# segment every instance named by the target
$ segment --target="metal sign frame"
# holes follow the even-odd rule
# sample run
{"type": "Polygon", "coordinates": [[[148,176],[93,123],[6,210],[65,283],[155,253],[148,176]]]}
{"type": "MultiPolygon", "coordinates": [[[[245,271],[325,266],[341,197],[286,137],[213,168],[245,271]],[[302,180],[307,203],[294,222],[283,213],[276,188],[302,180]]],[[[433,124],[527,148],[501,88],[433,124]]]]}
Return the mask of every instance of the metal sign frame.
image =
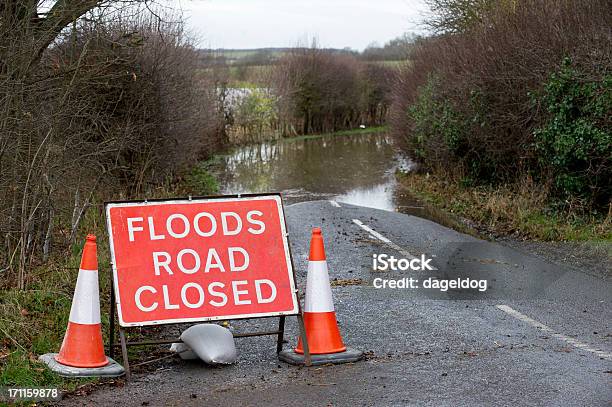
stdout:
{"type": "MultiPolygon", "coordinates": [[[[131,380],[131,370],[127,350],[127,346],[140,346],[170,344],[183,341],[179,338],[173,339],[151,340],[129,342],[126,337],[126,331],[131,328],[136,327],[146,328],[148,326],[155,326],[171,324],[186,324],[200,321],[257,319],[279,317],[278,329],[274,331],[267,331],[236,333],[231,332],[235,338],[275,335],[277,336],[277,345],[276,350],[277,354],[281,352],[284,340],[285,317],[294,315],[297,317],[299,332],[303,345],[306,366],[311,366],[311,357],[304,325],[302,308],[299,298],[299,291],[297,287],[294,262],[290,246],[289,234],[286,229],[286,219],[281,193],[262,193],[260,194],[245,194],[206,196],[190,196],[183,198],[118,201],[109,201],[104,203],[111,253],[110,293],[109,322],[109,345],[108,352],[110,357],[114,358],[114,349],[120,346],[127,380],[131,380]],[[278,312],[273,315],[261,315],[247,316],[234,318],[230,316],[163,322],[136,325],[132,324],[120,324],[118,329],[119,337],[119,343],[115,342],[115,310],[119,318],[119,312],[115,289],[117,282],[113,251],[112,232],[108,215],[108,206],[112,204],[141,204],[145,203],[202,200],[220,200],[240,198],[248,198],[251,197],[278,197],[280,201],[280,209],[282,214],[281,223],[286,244],[285,251],[288,256],[287,264],[291,266],[292,289],[297,305],[297,312],[278,312]]],[[[142,362],[132,366],[133,367],[153,362],[164,358],[142,362]]]]}

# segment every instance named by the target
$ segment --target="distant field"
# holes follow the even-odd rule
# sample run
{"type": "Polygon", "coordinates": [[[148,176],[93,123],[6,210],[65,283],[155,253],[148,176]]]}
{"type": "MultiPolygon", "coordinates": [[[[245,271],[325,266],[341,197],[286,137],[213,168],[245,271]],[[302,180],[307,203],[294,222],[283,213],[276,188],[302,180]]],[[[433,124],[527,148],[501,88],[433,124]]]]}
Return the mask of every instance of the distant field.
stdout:
{"type": "Polygon", "coordinates": [[[286,49],[279,49],[263,50],[253,49],[251,50],[222,50],[220,54],[219,54],[231,59],[239,59],[255,55],[261,52],[265,52],[269,55],[276,57],[279,57],[285,54],[290,50],[286,49]]]}
{"type": "Polygon", "coordinates": [[[372,63],[381,65],[392,68],[399,68],[402,66],[411,64],[410,63],[410,62],[406,60],[386,60],[384,61],[372,61],[372,63]]]}
{"type": "MultiPolygon", "coordinates": [[[[210,55],[217,57],[222,57],[226,59],[227,63],[231,65],[236,64],[244,64],[249,65],[250,63],[259,64],[264,60],[268,59],[271,63],[277,60],[296,48],[261,48],[259,49],[225,49],[207,50],[203,51],[210,55]],[[249,61],[250,58],[254,61],[249,61]]],[[[372,61],[373,63],[377,63],[385,65],[394,66],[401,64],[402,60],[382,60],[378,61],[372,61]]],[[[347,51],[341,49],[327,49],[327,51],[336,54],[345,54],[347,51]]],[[[359,54],[349,51],[347,53],[354,55],[359,58],[359,54]]]]}
{"type": "MultiPolygon", "coordinates": [[[[227,71],[231,87],[254,87],[269,86],[267,82],[274,68],[275,64],[263,65],[240,65],[232,64],[226,66],[227,71]]],[[[410,66],[410,61],[401,61],[373,61],[369,63],[373,64],[382,65],[394,69],[398,69],[404,66],[410,66]]],[[[198,70],[198,74],[203,75],[211,74],[214,68],[202,68],[198,70]]]]}
{"type": "MultiPolygon", "coordinates": [[[[266,81],[273,69],[275,65],[256,65],[250,66],[230,65],[219,69],[226,69],[231,88],[232,87],[254,87],[267,86],[266,81]]],[[[214,70],[219,68],[206,67],[198,69],[197,74],[203,78],[208,75],[208,76],[212,75],[214,70]]]]}
{"type": "Polygon", "coordinates": [[[262,74],[270,72],[274,68],[274,63],[269,65],[250,65],[242,67],[238,66],[233,66],[229,67],[230,75],[237,75],[240,73],[241,69],[245,69],[249,74],[262,74]]]}
{"type": "Polygon", "coordinates": [[[396,60],[392,61],[376,61],[372,63],[383,65],[384,66],[398,71],[411,68],[413,66],[413,62],[410,60],[396,60]]]}
{"type": "Polygon", "coordinates": [[[206,51],[217,57],[224,57],[230,65],[245,59],[256,57],[258,55],[265,55],[265,58],[268,58],[272,60],[278,59],[290,51],[290,48],[264,48],[260,49],[219,49],[206,51]]]}

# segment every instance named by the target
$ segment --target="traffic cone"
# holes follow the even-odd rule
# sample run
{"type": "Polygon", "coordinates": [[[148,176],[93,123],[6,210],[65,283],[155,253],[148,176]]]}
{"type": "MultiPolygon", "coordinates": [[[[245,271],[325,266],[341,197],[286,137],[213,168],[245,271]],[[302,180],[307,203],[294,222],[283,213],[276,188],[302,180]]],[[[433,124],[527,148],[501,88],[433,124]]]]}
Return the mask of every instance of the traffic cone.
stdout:
{"type": "MultiPolygon", "coordinates": [[[[308,269],[305,303],[303,316],[310,354],[328,354],[342,352],[346,350],[338,328],[331,291],[323,239],[320,228],[313,228],[312,233],[308,269]]],[[[302,342],[300,337],[295,352],[300,354],[304,354],[302,342]]]]}
{"type": "MultiPolygon", "coordinates": [[[[323,240],[320,228],[314,228],[312,232],[307,279],[305,302],[303,315],[304,325],[312,365],[318,365],[332,363],[336,364],[359,361],[362,357],[363,352],[347,348],[344,344],[338,327],[334,308],[323,240]]],[[[305,364],[306,360],[302,341],[300,336],[296,349],[290,350],[284,350],[279,353],[279,358],[287,363],[296,364],[305,364]]]]}
{"type": "Polygon", "coordinates": [[[59,354],[55,356],[55,360],[63,365],[81,368],[96,368],[104,366],[110,363],[104,352],[101,328],[99,296],[98,270],[96,237],[90,234],[86,238],[86,242],[84,247],[67,329],[59,354]]]}

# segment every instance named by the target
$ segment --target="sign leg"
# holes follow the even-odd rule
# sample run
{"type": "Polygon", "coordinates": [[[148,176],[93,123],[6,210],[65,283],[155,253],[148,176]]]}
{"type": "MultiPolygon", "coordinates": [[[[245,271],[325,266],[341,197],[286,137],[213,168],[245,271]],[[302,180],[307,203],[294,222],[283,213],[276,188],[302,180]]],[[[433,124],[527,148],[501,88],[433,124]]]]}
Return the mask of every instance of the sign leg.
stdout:
{"type": "Polygon", "coordinates": [[[306,333],[302,313],[301,315],[301,311],[297,316],[300,334],[302,342],[304,354],[305,359],[304,360],[306,366],[312,366],[310,351],[306,333]]]}
{"type": "Polygon", "coordinates": [[[284,315],[279,317],[279,326],[278,331],[279,331],[277,339],[277,354],[281,352],[282,350],[284,337],[285,317],[284,315]]]}
{"type": "Polygon", "coordinates": [[[119,331],[121,346],[122,356],[124,364],[125,372],[126,376],[126,380],[129,381],[131,380],[131,373],[129,363],[127,348],[124,330],[120,327],[119,331]]]}
{"type": "Polygon", "coordinates": [[[113,274],[111,270],[110,279],[110,297],[109,320],[109,344],[108,353],[110,358],[114,358],[115,326],[114,310],[115,306],[115,296],[113,286],[113,274]]]}

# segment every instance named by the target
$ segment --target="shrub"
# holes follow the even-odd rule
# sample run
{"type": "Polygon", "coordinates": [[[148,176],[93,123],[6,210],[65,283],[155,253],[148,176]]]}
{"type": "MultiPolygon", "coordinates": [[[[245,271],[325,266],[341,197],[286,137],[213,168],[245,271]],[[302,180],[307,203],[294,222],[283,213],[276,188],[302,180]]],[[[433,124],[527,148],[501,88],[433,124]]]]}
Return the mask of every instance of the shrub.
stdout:
{"type": "MultiPolygon", "coordinates": [[[[46,51],[37,66],[30,68],[27,75],[17,77],[0,70],[0,99],[4,108],[0,112],[0,211],[0,285],[16,286],[22,289],[28,286],[28,271],[48,259],[52,252],[64,252],[73,243],[81,221],[95,201],[127,198],[148,194],[163,182],[177,177],[196,161],[212,153],[223,140],[216,108],[216,85],[208,79],[196,81],[197,53],[183,34],[180,25],[162,23],[150,16],[116,16],[111,22],[101,10],[102,17],[79,21],[46,51]]],[[[0,31],[20,28],[0,26],[0,31]]]]}
{"type": "Polygon", "coordinates": [[[210,172],[211,162],[206,161],[198,163],[185,178],[186,185],[192,194],[193,193],[202,196],[212,195],[219,192],[219,185],[215,176],[210,172]]]}
{"type": "Polygon", "coordinates": [[[389,68],[370,66],[357,60],[355,56],[341,53],[334,53],[314,47],[310,48],[298,48],[282,58],[276,66],[272,85],[279,99],[279,116],[284,134],[296,133],[301,134],[325,133],[354,128],[362,124],[380,124],[385,118],[387,110],[389,86],[385,80],[391,76],[389,68]]]}
{"type": "Polygon", "coordinates": [[[433,0],[446,14],[437,17],[441,34],[417,42],[412,50],[409,65],[402,67],[395,86],[390,116],[391,131],[403,149],[420,159],[424,169],[439,169],[468,176],[470,182],[500,184],[511,183],[530,174],[545,184],[555,181],[558,194],[579,196],[587,202],[598,202],[606,206],[605,178],[610,164],[604,157],[609,151],[609,124],[595,112],[606,108],[603,104],[609,94],[602,72],[610,72],[612,58],[609,25],[609,2],[605,0],[586,0],[579,2],[567,0],[475,1],[433,0]],[[568,56],[580,70],[575,81],[560,81],[559,72],[551,85],[551,73],[560,71],[560,63],[568,56]],[[578,152],[584,158],[571,157],[570,147],[580,140],[580,134],[585,141],[578,152]],[[455,22],[452,8],[456,3],[475,10],[461,9],[455,22]],[[534,101],[534,95],[541,95],[549,101],[534,101]],[[575,106],[564,111],[567,102],[575,106]],[[556,107],[548,109],[554,99],[556,107]],[[556,159],[558,163],[550,165],[556,159]]]}
{"type": "Polygon", "coordinates": [[[241,95],[236,96],[237,99],[233,105],[227,107],[230,111],[233,118],[233,122],[229,132],[229,143],[236,144],[254,142],[277,138],[277,130],[278,116],[277,101],[276,97],[265,89],[257,88],[244,90],[241,95]]]}
{"type": "Polygon", "coordinates": [[[425,85],[420,88],[415,102],[408,110],[408,115],[413,124],[411,142],[414,156],[422,163],[431,160],[435,163],[451,159],[455,160],[456,154],[460,149],[465,131],[463,127],[465,121],[452,105],[449,99],[438,93],[436,78],[432,76],[425,85]]]}
{"type": "Polygon", "coordinates": [[[612,130],[610,115],[612,111],[612,76],[608,73],[599,78],[592,78],[579,71],[568,58],[564,62],[561,70],[551,75],[540,95],[534,97],[537,103],[543,106],[548,118],[544,125],[534,131],[535,145],[541,165],[550,169],[556,193],[566,199],[572,196],[583,198],[605,206],[610,201],[612,190],[612,130]]]}
{"type": "Polygon", "coordinates": [[[453,98],[444,94],[439,77],[431,76],[427,82],[420,88],[415,102],[408,109],[407,116],[412,125],[410,131],[411,136],[405,141],[412,155],[423,167],[431,169],[443,169],[452,168],[461,176],[465,176],[464,181],[470,183],[474,182],[487,183],[502,177],[497,167],[501,160],[493,161],[485,146],[478,139],[469,136],[479,131],[488,124],[485,119],[485,108],[482,101],[482,95],[475,91],[470,92],[469,101],[463,106],[456,106],[453,98]]]}
{"type": "Polygon", "coordinates": [[[385,125],[389,107],[391,103],[391,92],[393,84],[394,74],[393,69],[378,63],[362,63],[360,71],[360,81],[362,84],[362,104],[365,111],[365,118],[362,114],[362,123],[372,126],[385,125]]]}

